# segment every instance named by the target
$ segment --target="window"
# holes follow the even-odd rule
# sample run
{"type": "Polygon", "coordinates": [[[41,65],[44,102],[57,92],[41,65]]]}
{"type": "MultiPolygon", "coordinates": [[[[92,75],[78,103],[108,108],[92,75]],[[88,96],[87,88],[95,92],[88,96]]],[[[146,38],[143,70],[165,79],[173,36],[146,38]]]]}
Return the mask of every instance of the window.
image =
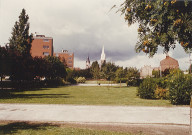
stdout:
{"type": "Polygon", "coordinates": [[[49,42],[49,39],[43,39],[43,42],[49,42]]]}
{"type": "Polygon", "coordinates": [[[44,57],[45,56],[48,56],[49,54],[49,52],[43,52],[44,57]]]}
{"type": "Polygon", "coordinates": [[[45,49],[49,49],[49,46],[47,45],[43,45],[44,50],[45,49]]]}
{"type": "Polygon", "coordinates": [[[71,58],[73,57],[68,57],[69,60],[73,59],[71,58]]]}
{"type": "Polygon", "coordinates": [[[68,63],[72,63],[72,61],[68,61],[68,63]]]}

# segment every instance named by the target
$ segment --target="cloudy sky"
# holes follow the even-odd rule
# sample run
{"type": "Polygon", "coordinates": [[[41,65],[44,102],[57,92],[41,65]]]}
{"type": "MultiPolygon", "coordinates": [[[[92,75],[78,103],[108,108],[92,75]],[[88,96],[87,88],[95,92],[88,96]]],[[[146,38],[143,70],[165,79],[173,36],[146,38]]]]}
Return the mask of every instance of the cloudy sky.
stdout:
{"type": "MultiPolygon", "coordinates": [[[[150,65],[154,67],[159,66],[160,61],[166,57],[161,48],[159,50],[157,54],[152,58],[148,58],[148,56],[143,53],[137,54],[134,49],[135,45],[137,41],[137,33],[138,25],[136,24],[129,27],[124,20],[124,17],[119,14],[121,13],[116,13],[116,9],[110,10],[113,5],[120,5],[123,0],[0,0],[0,45],[2,46],[9,41],[8,40],[11,35],[12,28],[14,25],[15,21],[17,21],[21,11],[24,7],[29,16],[30,28],[30,32],[33,33],[37,32],[38,34],[42,34],[49,37],[53,37],[54,41],[54,51],[59,52],[63,49],[68,50],[75,53],[75,67],[85,68],[85,62],[88,55],[89,55],[92,62],[100,59],[102,48],[104,45],[107,61],[111,61],[120,66],[127,67],[135,67],[139,68],[145,65],[150,65]]],[[[170,52],[169,55],[178,60],[181,69],[186,70],[189,66],[189,57],[182,49],[178,43],[175,50],[170,52]]]]}

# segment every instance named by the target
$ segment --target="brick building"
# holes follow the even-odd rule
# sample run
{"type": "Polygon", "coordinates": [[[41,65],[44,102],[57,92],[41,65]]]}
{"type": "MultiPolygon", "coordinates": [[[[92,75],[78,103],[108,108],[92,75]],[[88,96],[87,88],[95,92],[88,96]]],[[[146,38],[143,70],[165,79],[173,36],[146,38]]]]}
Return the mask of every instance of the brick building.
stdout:
{"type": "Polygon", "coordinates": [[[66,65],[68,67],[72,69],[74,69],[74,53],[69,52],[66,50],[62,50],[62,52],[58,53],[54,53],[54,56],[59,57],[61,61],[63,61],[66,65]]]}
{"type": "Polygon", "coordinates": [[[178,69],[179,68],[179,64],[178,61],[173,58],[169,57],[171,56],[166,55],[166,58],[161,61],[160,62],[160,70],[163,71],[166,69],[178,69]]]}
{"type": "Polygon", "coordinates": [[[53,56],[53,38],[51,37],[45,37],[45,35],[35,35],[37,36],[33,37],[34,39],[32,43],[31,49],[30,53],[31,51],[31,56],[33,57],[38,56],[36,57],[40,57],[49,56],[47,55],[53,56]]]}

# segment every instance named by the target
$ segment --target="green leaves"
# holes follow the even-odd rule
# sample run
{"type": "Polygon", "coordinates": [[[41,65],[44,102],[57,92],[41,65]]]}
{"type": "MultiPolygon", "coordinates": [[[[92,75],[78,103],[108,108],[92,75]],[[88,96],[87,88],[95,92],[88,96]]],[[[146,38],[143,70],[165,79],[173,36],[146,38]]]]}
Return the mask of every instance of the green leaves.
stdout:
{"type": "Polygon", "coordinates": [[[12,48],[17,50],[20,54],[30,56],[31,42],[32,44],[33,37],[32,39],[33,35],[31,35],[33,34],[29,35],[29,24],[28,20],[29,18],[27,14],[26,16],[26,12],[25,9],[22,9],[22,11],[19,17],[19,21],[18,22],[16,21],[11,33],[12,35],[10,39],[9,40],[9,46],[12,48]]]}
{"type": "Polygon", "coordinates": [[[172,0],[172,1],[167,0],[161,1],[163,0],[150,1],[140,0],[142,1],[132,0],[125,0],[121,7],[121,11],[125,16],[125,21],[129,24],[127,25],[131,25],[137,22],[140,25],[138,31],[139,39],[136,45],[136,52],[140,52],[142,51],[150,56],[152,56],[157,52],[158,46],[159,46],[163,47],[165,52],[168,52],[170,48],[174,48],[177,40],[178,43],[184,42],[185,44],[186,45],[182,47],[187,50],[192,48],[192,2],[187,0],[183,1],[172,0]],[[144,42],[145,41],[150,39],[154,39],[150,45],[145,45],[144,42]]]}

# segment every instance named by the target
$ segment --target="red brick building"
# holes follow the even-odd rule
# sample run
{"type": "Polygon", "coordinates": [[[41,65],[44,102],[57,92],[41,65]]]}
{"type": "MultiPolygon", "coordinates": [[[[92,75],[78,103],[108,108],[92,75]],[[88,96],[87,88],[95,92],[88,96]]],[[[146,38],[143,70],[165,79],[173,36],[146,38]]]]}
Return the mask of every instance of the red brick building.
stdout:
{"type": "Polygon", "coordinates": [[[178,69],[179,68],[179,64],[177,60],[174,59],[167,55],[166,58],[161,61],[160,62],[160,70],[163,71],[166,69],[178,69]]]}
{"type": "Polygon", "coordinates": [[[34,38],[33,43],[32,41],[31,52],[31,56],[33,57],[37,56],[40,57],[49,56],[47,55],[53,56],[53,38],[51,37],[45,37],[45,35],[36,35],[34,38]]]}
{"type": "Polygon", "coordinates": [[[58,53],[54,53],[54,57],[55,56],[59,57],[61,61],[63,61],[66,65],[68,67],[71,69],[74,69],[74,53],[69,52],[66,50],[62,50],[62,52],[58,53]]]}

